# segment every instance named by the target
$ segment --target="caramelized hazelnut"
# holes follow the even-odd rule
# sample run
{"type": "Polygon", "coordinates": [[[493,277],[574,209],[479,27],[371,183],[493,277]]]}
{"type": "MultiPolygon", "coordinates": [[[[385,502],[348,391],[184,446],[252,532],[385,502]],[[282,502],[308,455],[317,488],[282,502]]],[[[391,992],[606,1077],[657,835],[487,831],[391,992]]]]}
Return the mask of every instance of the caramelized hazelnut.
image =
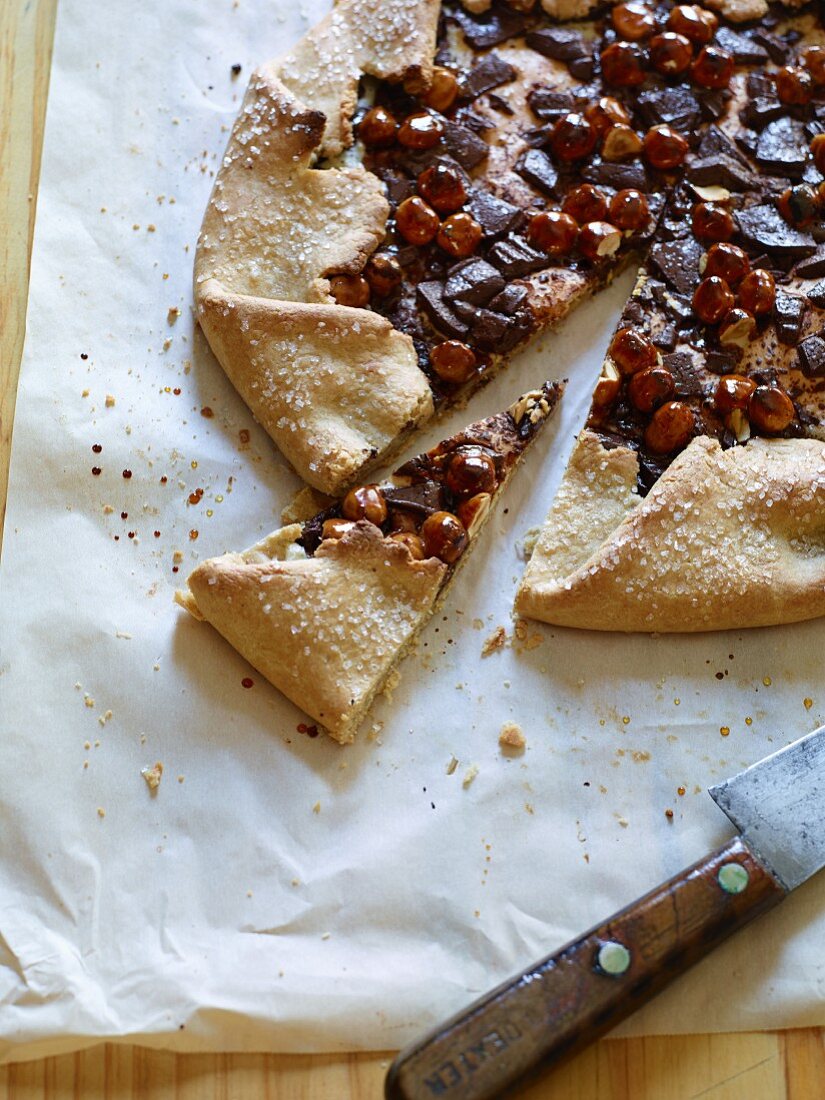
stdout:
{"type": "Polygon", "coordinates": [[[432,81],[429,89],[421,95],[421,101],[427,106],[441,113],[447,111],[453,104],[458,94],[458,83],[455,75],[451,70],[437,65],[433,70],[432,81]]]}
{"type": "Polygon", "coordinates": [[[815,165],[817,169],[821,174],[825,175],[825,133],[815,135],[810,143],[810,149],[813,156],[815,165]]]}
{"type": "Polygon", "coordinates": [[[708,277],[716,276],[722,278],[731,286],[738,284],[750,271],[750,261],[745,252],[737,246],[729,243],[722,242],[713,244],[707,252],[703,276],[708,277]]]}
{"type": "Polygon", "coordinates": [[[598,101],[587,105],[584,111],[584,115],[599,137],[604,136],[615,124],[630,126],[630,118],[622,104],[612,97],[601,97],[598,101]]]}
{"type": "Polygon", "coordinates": [[[649,43],[649,57],[651,66],[655,71],[668,76],[681,74],[689,68],[693,58],[693,48],[691,42],[683,35],[670,31],[655,36],[649,43]]]}
{"type": "Polygon", "coordinates": [[[734,58],[730,53],[715,46],[705,46],[700,51],[691,67],[691,75],[693,82],[701,87],[713,89],[722,89],[727,88],[734,71],[734,58]]]}
{"type": "Polygon", "coordinates": [[[784,105],[804,105],[810,102],[815,88],[815,84],[812,74],[805,68],[794,66],[783,66],[774,75],[775,85],[778,98],[784,105]]]}
{"type": "Polygon", "coordinates": [[[544,211],[533,216],[528,226],[527,234],[530,241],[544,251],[551,255],[560,256],[568,254],[575,245],[579,231],[577,223],[567,214],[557,211],[544,211]]]}
{"type": "Polygon", "coordinates": [[[814,188],[807,184],[798,184],[782,192],[777,202],[777,208],[786,222],[796,228],[802,228],[812,224],[818,213],[818,206],[817,193],[814,188]]]}
{"type": "Polygon", "coordinates": [[[607,131],[603,140],[601,152],[602,158],[607,161],[613,162],[637,157],[642,151],[643,146],[642,139],[629,125],[617,124],[607,131]]]}
{"type": "Polygon", "coordinates": [[[479,449],[456,451],[449,463],[445,480],[447,486],[453,494],[460,497],[474,495],[481,492],[491,493],[495,490],[497,483],[495,463],[491,457],[479,449]]]}
{"type": "Polygon", "coordinates": [[[403,272],[400,264],[394,256],[384,253],[377,253],[370,258],[365,268],[364,273],[369,284],[371,292],[380,298],[388,297],[403,280],[403,272]]]}
{"type": "Polygon", "coordinates": [[[408,116],[399,127],[397,134],[397,139],[400,144],[408,148],[419,149],[430,149],[438,143],[443,133],[444,127],[442,122],[433,115],[427,112],[417,112],[408,116]]]}
{"type": "Polygon", "coordinates": [[[695,433],[695,422],[693,412],[688,404],[678,401],[669,401],[654,412],[644,434],[645,445],[653,454],[666,454],[683,448],[695,433]]]}
{"type": "Polygon", "coordinates": [[[636,44],[623,41],[617,41],[608,46],[600,55],[601,61],[602,76],[606,83],[624,87],[636,86],[644,82],[646,75],[644,63],[645,57],[643,50],[636,44]]]}
{"type": "Polygon", "coordinates": [[[618,328],[609,345],[608,354],[623,375],[632,375],[644,370],[656,367],[660,364],[659,354],[655,346],[648,337],[637,329],[629,327],[618,328]]]}
{"type": "Polygon", "coordinates": [[[330,277],[330,292],[332,296],[339,305],[362,308],[368,305],[370,298],[370,287],[367,279],[360,275],[352,275],[338,274],[330,277]]]}
{"type": "Polygon", "coordinates": [[[322,539],[337,539],[342,537],[355,527],[354,522],[335,518],[325,520],[322,526],[322,539]]]}
{"type": "Polygon", "coordinates": [[[433,347],[430,352],[430,363],[437,376],[444,381],[455,384],[460,384],[469,380],[476,371],[477,365],[476,355],[472,348],[462,342],[455,340],[449,340],[433,347]]]}
{"type": "Polygon", "coordinates": [[[609,211],[611,222],[624,231],[636,232],[647,226],[650,221],[650,213],[648,203],[644,194],[635,189],[630,188],[618,191],[611,201],[609,211]]]}
{"type": "Polygon", "coordinates": [[[663,170],[668,170],[679,166],[684,160],[689,148],[687,139],[667,124],[660,124],[649,129],[643,140],[644,157],[652,167],[663,170]]]}
{"type": "Polygon", "coordinates": [[[675,382],[672,373],[664,367],[655,367],[633,374],[628,384],[628,396],[635,408],[642,412],[648,413],[672,398],[675,392],[675,382]]]}
{"type": "Polygon", "coordinates": [[[390,511],[389,521],[391,534],[406,532],[418,532],[419,522],[414,514],[402,508],[395,508],[390,511]]]}
{"type": "Polygon", "coordinates": [[[426,168],[417,178],[417,191],[439,214],[449,214],[459,209],[467,200],[467,193],[460,174],[454,169],[446,165],[437,164],[426,168]]]}
{"type": "Polygon", "coordinates": [[[811,46],[802,51],[802,63],[811,75],[816,85],[819,86],[825,84],[825,47],[821,46],[811,46]]]}
{"type": "Polygon", "coordinates": [[[375,147],[384,147],[394,144],[397,130],[397,123],[391,113],[382,107],[378,106],[368,110],[362,119],[358,127],[358,137],[366,146],[375,147]]]}
{"type": "Polygon", "coordinates": [[[724,375],[719,379],[714,396],[714,402],[718,410],[726,415],[736,409],[743,410],[747,407],[750,396],[756,388],[755,382],[750,378],[740,375],[724,375]]]}
{"type": "Polygon", "coordinates": [[[622,240],[621,231],[612,224],[605,221],[591,221],[582,226],[579,232],[577,246],[582,255],[593,263],[613,256],[621,246],[622,240]]]}
{"type": "Polygon", "coordinates": [[[577,112],[571,112],[558,119],[552,131],[549,144],[555,156],[560,160],[569,162],[585,158],[593,152],[596,142],[596,134],[584,115],[577,112]]]}
{"type": "Polygon", "coordinates": [[[479,493],[458,505],[457,516],[466,529],[469,537],[473,537],[479,529],[490,509],[491,497],[488,493],[479,493]]]}
{"type": "Polygon", "coordinates": [[[382,491],[377,485],[371,484],[356,488],[347,493],[342,503],[342,512],[345,518],[352,521],[366,520],[380,527],[386,520],[388,513],[386,500],[382,491]]]}
{"type": "Polygon", "coordinates": [[[448,217],[441,225],[436,238],[437,244],[450,255],[456,258],[463,258],[472,254],[482,239],[483,233],[482,227],[469,213],[459,212],[448,217]]]}
{"type": "Polygon", "coordinates": [[[439,511],[429,515],[422,525],[420,533],[427,557],[436,557],[448,564],[456,562],[468,545],[468,537],[466,529],[457,516],[445,511],[439,511]]]}
{"type": "Polygon", "coordinates": [[[692,42],[699,45],[705,45],[711,41],[718,25],[718,19],[713,13],[697,5],[677,5],[671,12],[668,18],[667,25],[669,29],[687,38],[692,42]]]}
{"type": "Polygon", "coordinates": [[[388,536],[391,541],[399,543],[407,548],[413,560],[423,560],[425,557],[425,549],[423,541],[417,533],[410,531],[400,531],[392,533],[388,536]]]}
{"type": "Polygon", "coordinates": [[[602,370],[593,392],[592,400],[594,407],[601,408],[609,406],[616,400],[621,388],[621,375],[612,360],[608,359],[603,364],[602,370]]]}
{"type": "Polygon", "coordinates": [[[654,31],[656,24],[652,11],[645,4],[633,0],[613,6],[611,14],[613,26],[619,36],[628,41],[639,41],[649,36],[654,31]]]}
{"type": "Polygon", "coordinates": [[[715,324],[733,308],[735,300],[729,286],[725,280],[715,276],[702,279],[695,291],[692,300],[693,310],[701,321],[710,324],[715,324]]]}
{"type": "Polygon", "coordinates": [[[562,211],[579,223],[604,219],[607,215],[608,209],[608,202],[603,193],[590,183],[584,183],[569,191],[562,204],[562,211]]]}
{"type": "Polygon", "coordinates": [[[424,245],[434,239],[440,228],[440,220],[437,213],[420,196],[414,195],[404,200],[399,206],[396,212],[396,224],[398,231],[407,242],[414,245],[424,245]]]}
{"type": "Polygon", "coordinates": [[[735,224],[731,213],[721,204],[710,202],[697,203],[693,208],[691,216],[691,226],[694,236],[699,240],[705,242],[727,242],[735,231],[735,224]]]}
{"type": "Polygon", "coordinates": [[[794,420],[795,410],[792,400],[779,386],[762,385],[755,389],[748,402],[748,416],[752,425],[762,432],[775,433],[783,431],[794,420]]]}
{"type": "Polygon", "coordinates": [[[739,304],[750,313],[756,316],[768,314],[773,310],[775,299],[775,281],[773,275],[765,269],[757,268],[748,274],[743,280],[738,289],[739,304]]]}
{"type": "Polygon", "coordinates": [[[744,349],[756,334],[757,328],[755,317],[747,311],[739,307],[735,307],[729,311],[721,321],[718,334],[720,344],[725,347],[734,346],[744,349]]]}

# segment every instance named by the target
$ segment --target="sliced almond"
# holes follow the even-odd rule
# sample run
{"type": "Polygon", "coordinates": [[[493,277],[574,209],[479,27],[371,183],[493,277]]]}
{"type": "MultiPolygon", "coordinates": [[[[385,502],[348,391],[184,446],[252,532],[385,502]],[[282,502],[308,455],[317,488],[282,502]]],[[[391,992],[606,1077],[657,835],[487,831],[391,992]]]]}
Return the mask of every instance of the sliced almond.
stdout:
{"type": "Polygon", "coordinates": [[[621,385],[621,375],[612,359],[607,358],[603,365],[601,374],[595,386],[592,399],[594,404],[601,407],[611,404],[617,398],[621,385]]]}
{"type": "Polygon", "coordinates": [[[729,415],[726,422],[728,427],[733,433],[740,444],[747,442],[751,435],[749,420],[742,409],[734,409],[729,415]]]}
{"type": "Polygon", "coordinates": [[[699,186],[691,183],[691,187],[694,192],[702,201],[723,203],[729,201],[731,197],[730,191],[720,185],[699,186]]]}
{"type": "Polygon", "coordinates": [[[622,241],[622,234],[617,228],[611,233],[606,235],[599,243],[596,250],[598,257],[612,256],[617,252],[621,245],[622,241]]]}
{"type": "Polygon", "coordinates": [[[754,318],[747,314],[737,318],[727,325],[719,328],[719,342],[724,346],[733,345],[745,349],[751,341],[756,330],[756,324],[754,318]]]}

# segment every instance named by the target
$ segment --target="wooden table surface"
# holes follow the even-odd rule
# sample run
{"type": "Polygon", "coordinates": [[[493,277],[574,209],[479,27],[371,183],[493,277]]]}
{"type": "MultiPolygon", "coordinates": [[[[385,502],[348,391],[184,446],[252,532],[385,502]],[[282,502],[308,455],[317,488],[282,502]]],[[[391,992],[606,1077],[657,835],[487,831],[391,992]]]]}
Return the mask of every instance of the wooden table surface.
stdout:
{"type": "MultiPolygon", "coordinates": [[[[179,1055],[111,1044],[76,1054],[0,1068],[0,1100],[261,1100],[378,1100],[390,1054],[355,1054],[343,1056],[215,1055],[179,1055]]],[[[518,1093],[521,1100],[718,1100],[823,1100],[825,1096],[825,1028],[781,1032],[603,1041],[541,1082],[518,1093]]],[[[24,335],[29,266],[54,23],[57,0],[0,0],[0,498],[4,515],[7,475],[17,378],[24,335]]]]}

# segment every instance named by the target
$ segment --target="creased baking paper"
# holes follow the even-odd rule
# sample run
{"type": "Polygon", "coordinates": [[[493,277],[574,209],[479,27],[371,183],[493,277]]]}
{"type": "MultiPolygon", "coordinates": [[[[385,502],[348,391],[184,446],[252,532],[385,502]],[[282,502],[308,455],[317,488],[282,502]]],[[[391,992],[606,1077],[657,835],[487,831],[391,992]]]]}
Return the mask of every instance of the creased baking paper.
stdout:
{"type": "MultiPolygon", "coordinates": [[[[110,2],[63,0],[58,19],[2,571],[2,879],[0,883],[0,1029],[3,1059],[30,1058],[116,1037],[185,1050],[324,1051],[395,1047],[721,843],[733,831],[703,789],[822,722],[825,623],[686,638],[601,636],[532,625],[516,636],[510,616],[524,534],[544,518],[578,425],[629,276],[584,308],[460,411],[415,441],[410,452],[499,407],[547,376],[572,379],[560,412],[530,453],[491,526],[403,671],[392,699],[381,699],[352,749],[298,731],[305,717],[270,688],[209,627],[186,617],[172,602],[173,590],[202,557],[248,545],[272,528],[298,483],[229,385],[192,323],[190,280],[196,229],[251,67],[288,47],[325,8],[259,0],[110,2]],[[497,736],[506,721],[519,723],[528,743],[522,756],[503,756],[497,736]],[[164,773],[154,793],[140,772],[160,762],[164,773]],[[482,658],[484,643],[502,626],[506,644],[482,658]]],[[[814,881],[703,964],[624,1028],[627,1034],[763,1028],[825,1023],[825,881],[814,881]]]]}

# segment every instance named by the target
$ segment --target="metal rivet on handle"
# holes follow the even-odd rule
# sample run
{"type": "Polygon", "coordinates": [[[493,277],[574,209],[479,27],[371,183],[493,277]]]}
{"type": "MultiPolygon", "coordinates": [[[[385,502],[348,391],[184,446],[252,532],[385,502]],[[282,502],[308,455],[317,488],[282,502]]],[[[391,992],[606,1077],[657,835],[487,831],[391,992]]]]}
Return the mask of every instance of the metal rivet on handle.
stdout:
{"type": "Polygon", "coordinates": [[[723,865],[718,871],[717,880],[722,889],[727,893],[735,895],[744,892],[749,882],[749,874],[745,866],[735,862],[731,862],[723,865]]]}
{"type": "Polygon", "coordinates": [[[613,941],[609,941],[602,944],[599,949],[596,960],[598,968],[604,973],[610,976],[620,976],[628,970],[631,960],[630,952],[623,944],[613,941]]]}

